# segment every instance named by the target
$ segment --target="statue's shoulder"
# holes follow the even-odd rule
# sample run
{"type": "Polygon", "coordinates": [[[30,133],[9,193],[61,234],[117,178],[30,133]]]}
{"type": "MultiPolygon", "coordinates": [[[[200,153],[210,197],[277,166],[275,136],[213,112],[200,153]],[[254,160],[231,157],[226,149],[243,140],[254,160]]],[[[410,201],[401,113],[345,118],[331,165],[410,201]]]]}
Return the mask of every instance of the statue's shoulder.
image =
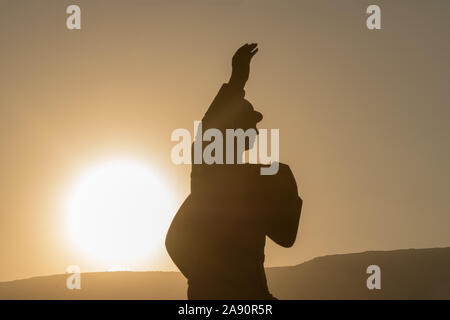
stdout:
{"type": "MultiPolygon", "coordinates": [[[[293,175],[289,165],[279,162],[277,163],[278,169],[275,174],[269,174],[265,176],[267,177],[274,177],[288,175],[293,175]]],[[[268,167],[275,165],[273,164],[258,164],[257,166],[260,168],[270,168],[268,167]]]]}
{"type": "Polygon", "coordinates": [[[263,184],[269,185],[273,188],[278,189],[280,192],[286,189],[291,190],[297,190],[297,185],[295,177],[289,165],[283,163],[279,163],[279,165],[277,173],[272,175],[261,175],[261,180],[263,184]]]}

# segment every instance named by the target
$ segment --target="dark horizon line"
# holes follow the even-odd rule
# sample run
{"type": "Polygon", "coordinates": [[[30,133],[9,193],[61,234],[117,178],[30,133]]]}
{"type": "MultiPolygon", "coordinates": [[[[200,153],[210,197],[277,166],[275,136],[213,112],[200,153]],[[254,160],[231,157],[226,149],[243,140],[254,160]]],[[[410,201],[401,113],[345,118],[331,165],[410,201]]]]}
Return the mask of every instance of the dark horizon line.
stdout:
{"type": "MultiPolygon", "coordinates": [[[[265,269],[270,269],[293,268],[311,262],[315,260],[324,258],[329,257],[338,256],[359,255],[371,253],[380,253],[406,251],[423,250],[450,249],[450,246],[442,247],[436,246],[438,247],[411,248],[404,248],[389,250],[368,250],[359,252],[343,253],[329,254],[318,256],[294,265],[277,266],[273,266],[265,267],[265,269]]],[[[104,274],[111,273],[109,274],[126,273],[176,273],[181,274],[181,271],[153,270],[130,270],[118,271],[103,271],[81,272],[81,274],[104,274]]],[[[58,273],[56,274],[52,274],[33,276],[22,278],[12,280],[0,281],[0,285],[13,282],[52,277],[61,276],[61,277],[69,275],[71,273],[58,273]]]]}

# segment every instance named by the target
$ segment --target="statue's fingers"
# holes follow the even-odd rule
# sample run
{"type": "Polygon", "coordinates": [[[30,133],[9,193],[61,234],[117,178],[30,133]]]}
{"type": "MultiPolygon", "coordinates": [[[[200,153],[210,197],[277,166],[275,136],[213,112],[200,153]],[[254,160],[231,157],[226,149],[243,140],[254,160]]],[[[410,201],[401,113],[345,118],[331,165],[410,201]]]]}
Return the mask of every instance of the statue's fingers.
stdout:
{"type": "Polygon", "coordinates": [[[246,44],[242,45],[240,48],[239,47],[236,51],[234,55],[237,56],[242,54],[242,53],[247,51],[248,44],[246,44]]]}
{"type": "Polygon", "coordinates": [[[257,46],[257,43],[252,43],[248,45],[249,49],[248,47],[249,51],[250,51],[254,50],[257,46]]]}

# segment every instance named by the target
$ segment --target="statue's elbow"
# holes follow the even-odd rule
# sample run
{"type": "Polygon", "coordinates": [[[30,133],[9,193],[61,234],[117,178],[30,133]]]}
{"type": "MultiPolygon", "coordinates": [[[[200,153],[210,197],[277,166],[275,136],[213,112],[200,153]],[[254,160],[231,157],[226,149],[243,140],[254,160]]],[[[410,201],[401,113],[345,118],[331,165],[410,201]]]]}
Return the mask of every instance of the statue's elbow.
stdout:
{"type": "Polygon", "coordinates": [[[283,247],[288,248],[292,247],[296,241],[298,232],[300,216],[301,216],[302,200],[299,196],[298,199],[297,205],[295,209],[293,209],[292,214],[293,218],[289,223],[289,227],[286,228],[287,232],[284,233],[282,238],[279,244],[283,247]]]}

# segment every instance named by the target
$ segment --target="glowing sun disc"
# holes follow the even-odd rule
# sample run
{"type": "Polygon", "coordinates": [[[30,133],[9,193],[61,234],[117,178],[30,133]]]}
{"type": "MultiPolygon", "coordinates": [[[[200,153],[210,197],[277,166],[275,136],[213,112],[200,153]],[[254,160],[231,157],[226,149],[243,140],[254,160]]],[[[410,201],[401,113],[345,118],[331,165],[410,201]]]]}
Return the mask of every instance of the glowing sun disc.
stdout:
{"type": "Polygon", "coordinates": [[[160,252],[164,244],[164,238],[174,212],[174,200],[170,191],[161,177],[142,163],[125,160],[115,160],[95,167],[82,174],[70,191],[66,204],[66,221],[68,234],[74,245],[94,259],[110,265],[129,265],[139,262],[160,252]]]}

